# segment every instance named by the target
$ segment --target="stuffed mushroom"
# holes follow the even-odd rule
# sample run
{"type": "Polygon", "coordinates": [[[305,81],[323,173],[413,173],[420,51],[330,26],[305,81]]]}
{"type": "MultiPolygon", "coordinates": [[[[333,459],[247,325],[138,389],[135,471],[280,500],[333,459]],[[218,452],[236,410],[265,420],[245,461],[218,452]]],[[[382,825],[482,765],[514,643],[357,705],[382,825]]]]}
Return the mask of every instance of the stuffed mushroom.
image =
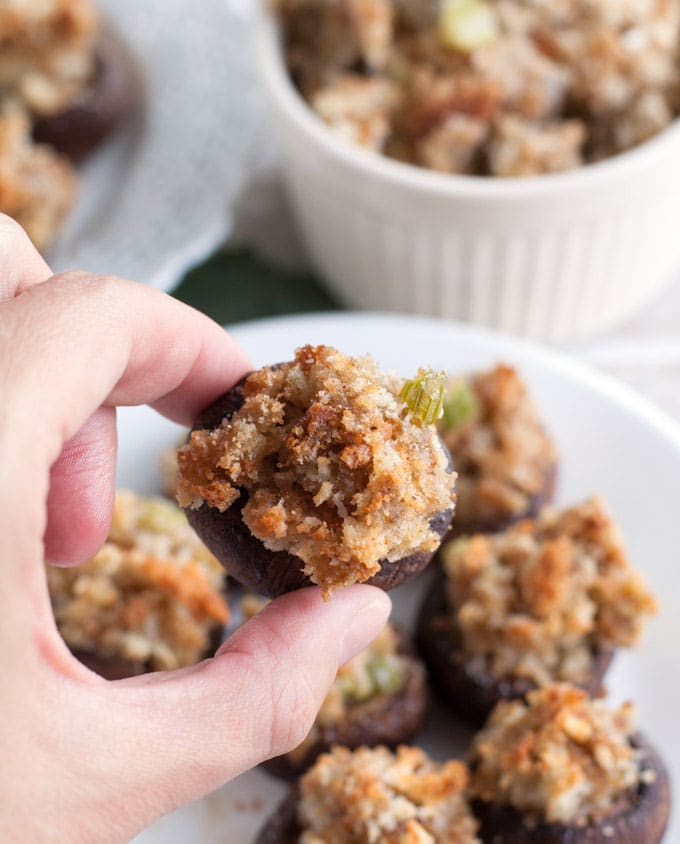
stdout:
{"type": "Polygon", "coordinates": [[[178,507],[162,499],[144,498],[127,491],[119,491],[116,497],[114,517],[107,542],[93,559],[81,566],[70,568],[47,566],[47,579],[57,626],[68,647],[83,664],[108,679],[117,679],[157,670],[171,670],[193,664],[215,653],[230,614],[224,595],[225,570],[198,540],[178,507]]]}
{"type": "Polygon", "coordinates": [[[401,747],[394,753],[383,747],[352,750],[337,746],[330,753],[320,756],[313,768],[302,778],[259,834],[255,844],[371,844],[430,844],[434,842],[455,842],[459,844],[482,844],[476,834],[478,823],[471,813],[467,798],[468,772],[465,765],[458,761],[436,763],[417,747],[401,747]]]}
{"type": "Polygon", "coordinates": [[[419,614],[417,638],[431,677],[453,711],[472,723],[480,724],[499,700],[522,697],[528,690],[558,680],[580,685],[593,695],[598,693],[615,649],[634,645],[641,635],[644,619],[656,611],[656,602],[639,574],[628,563],[621,535],[602,501],[595,498],[561,512],[547,507],[536,520],[525,520],[499,534],[457,538],[446,544],[441,553],[443,572],[428,594],[419,614]]]}
{"type": "Polygon", "coordinates": [[[99,35],[94,52],[94,63],[90,77],[72,102],[60,112],[37,116],[33,133],[38,142],[49,144],[73,161],[77,162],[84,158],[118,130],[133,112],[136,100],[135,87],[137,83],[132,68],[132,60],[121,40],[110,30],[104,30],[99,35]]]}
{"type": "Polygon", "coordinates": [[[557,473],[556,449],[541,420],[525,385],[515,369],[507,365],[498,365],[492,369],[468,377],[451,379],[444,397],[443,415],[438,424],[442,438],[451,453],[458,476],[458,501],[452,531],[456,534],[498,531],[523,518],[536,515],[540,508],[552,499],[557,473]]]}
{"type": "Polygon", "coordinates": [[[389,590],[416,574],[431,560],[448,528],[455,503],[455,476],[448,455],[433,424],[441,407],[441,376],[421,371],[416,379],[406,382],[382,373],[370,358],[350,358],[326,346],[306,346],[297,350],[294,361],[254,371],[203,413],[179,455],[178,499],[200,537],[236,579],[255,592],[272,597],[315,582],[327,598],[334,588],[365,581],[389,590]]]}
{"type": "Polygon", "coordinates": [[[479,836],[485,844],[523,844],[538,841],[547,844],[657,844],[662,840],[669,814],[670,800],[668,777],[658,753],[634,728],[633,708],[628,704],[612,710],[602,701],[593,701],[581,690],[562,683],[531,692],[525,701],[502,702],[494,710],[483,730],[475,738],[470,755],[472,807],[481,824],[479,836]]]}
{"type": "Polygon", "coordinates": [[[92,0],[8,0],[0,5],[0,40],[3,60],[0,66],[0,87],[4,99],[23,109],[31,116],[36,140],[49,144],[73,159],[80,158],[113,131],[131,110],[134,97],[129,57],[120,43],[102,24],[100,15],[92,0]]]}

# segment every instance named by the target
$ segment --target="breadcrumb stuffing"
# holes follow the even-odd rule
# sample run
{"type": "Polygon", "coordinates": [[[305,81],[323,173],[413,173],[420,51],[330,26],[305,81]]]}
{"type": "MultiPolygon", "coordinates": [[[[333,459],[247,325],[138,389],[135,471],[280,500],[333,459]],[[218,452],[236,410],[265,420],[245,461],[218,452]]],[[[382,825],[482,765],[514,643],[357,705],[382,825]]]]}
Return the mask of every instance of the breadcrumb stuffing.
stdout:
{"type": "Polygon", "coordinates": [[[249,530],[271,551],[287,551],[301,558],[304,572],[328,594],[336,587],[365,581],[380,570],[382,560],[397,561],[417,551],[430,552],[438,547],[440,539],[430,526],[432,517],[455,506],[455,474],[449,470],[448,458],[434,427],[418,423],[398,397],[400,381],[382,374],[371,358],[350,358],[326,346],[298,348],[294,361],[252,373],[245,382],[243,406],[214,430],[193,431],[188,444],[179,453],[178,500],[183,507],[196,509],[206,504],[223,512],[244,495],[242,517],[249,530]]]}
{"type": "Polygon", "coordinates": [[[464,0],[271,0],[281,18],[288,69],[301,92],[320,117],[346,137],[365,144],[392,157],[443,172],[502,177],[528,176],[569,170],[631,148],[668,126],[678,113],[677,91],[680,84],[680,0],[464,0]],[[362,79],[371,93],[357,109],[357,95],[362,79]],[[462,142],[460,154],[454,154],[454,137],[462,142]],[[324,106],[330,96],[334,104],[331,112],[324,106]],[[381,131],[366,132],[366,126],[379,126],[381,131]],[[353,86],[341,83],[351,73],[353,86]],[[475,122],[461,125],[462,116],[475,122]]]}
{"type": "Polygon", "coordinates": [[[52,115],[67,109],[91,81],[96,69],[95,43],[99,33],[100,19],[95,5],[89,0],[3,0],[0,4],[0,88],[2,95],[18,101],[32,113],[43,116],[52,115]]]}
{"type": "Polygon", "coordinates": [[[520,701],[502,702],[497,705],[484,728],[475,737],[470,754],[471,792],[475,797],[490,803],[512,806],[523,815],[528,825],[547,822],[579,827],[601,820],[617,808],[617,804],[644,781],[646,774],[641,767],[638,753],[631,742],[634,726],[634,712],[631,703],[612,710],[602,701],[589,699],[585,692],[565,684],[556,684],[528,693],[527,703],[520,701]]]}
{"type": "Polygon", "coordinates": [[[511,366],[501,364],[488,371],[478,373],[464,379],[456,378],[450,384],[449,392],[453,399],[461,388],[471,393],[471,408],[464,418],[448,424],[446,414],[440,425],[442,437],[453,457],[458,476],[457,524],[486,525],[525,515],[531,507],[534,498],[542,492],[548,476],[557,459],[556,450],[540,419],[534,403],[517,371],[511,366]]]}
{"type": "Polygon", "coordinates": [[[657,612],[657,604],[640,575],[630,566],[619,530],[600,499],[595,498],[562,512],[547,507],[536,520],[525,520],[502,533],[457,539],[445,546],[442,553],[447,580],[447,598],[452,621],[460,635],[460,647],[473,670],[499,678],[527,678],[540,685],[561,679],[576,683],[584,681],[596,650],[607,647],[630,647],[639,640],[645,618],[657,612]]]}
{"type": "Polygon", "coordinates": [[[25,111],[17,107],[10,107],[0,112],[0,210],[16,220],[25,230],[38,249],[44,249],[50,244],[74,202],[77,188],[77,178],[74,169],[68,160],[46,145],[33,143],[31,132],[31,122],[25,111]]]}
{"type": "Polygon", "coordinates": [[[382,150],[389,132],[390,114],[396,100],[391,84],[385,80],[366,78],[357,74],[347,73],[337,78],[334,82],[315,94],[312,99],[312,105],[319,115],[336,131],[348,140],[375,151],[382,150]]]}
{"type": "Polygon", "coordinates": [[[181,510],[171,503],[159,498],[144,498],[122,489],[116,496],[114,516],[107,542],[90,561],[81,566],[70,568],[47,566],[47,579],[56,621],[62,636],[72,650],[92,653],[104,659],[126,659],[154,670],[169,670],[193,664],[202,658],[209,646],[212,632],[227,623],[230,611],[222,594],[225,583],[224,569],[198,540],[181,510]]]}
{"type": "Polygon", "coordinates": [[[463,763],[454,760],[441,764],[431,761],[420,748],[400,747],[395,754],[383,747],[372,749],[362,748],[353,752],[337,746],[330,753],[322,755],[301,781],[301,797],[298,807],[298,820],[301,827],[300,844],[481,844],[476,835],[478,825],[470,811],[465,792],[468,784],[468,771],[463,763]]]}

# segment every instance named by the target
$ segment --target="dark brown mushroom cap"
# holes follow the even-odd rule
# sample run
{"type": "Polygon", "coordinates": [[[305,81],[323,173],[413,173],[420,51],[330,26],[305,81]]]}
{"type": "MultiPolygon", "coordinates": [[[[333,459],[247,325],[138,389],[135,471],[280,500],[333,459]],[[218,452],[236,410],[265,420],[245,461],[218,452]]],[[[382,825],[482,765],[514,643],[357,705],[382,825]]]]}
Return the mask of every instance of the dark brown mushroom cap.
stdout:
{"type": "Polygon", "coordinates": [[[552,502],[556,490],[558,474],[558,464],[552,464],[546,471],[543,485],[539,493],[531,497],[529,505],[525,511],[517,515],[484,520],[464,521],[457,517],[453,519],[450,532],[451,538],[478,533],[499,533],[524,519],[537,517],[542,508],[552,502]]]}
{"type": "MultiPolygon", "coordinates": [[[[420,652],[428,668],[431,681],[451,711],[474,726],[482,725],[493,708],[500,700],[519,699],[535,688],[535,683],[525,678],[510,678],[500,679],[473,669],[462,653],[460,647],[460,632],[448,614],[444,572],[439,572],[436,579],[427,593],[420,610],[417,622],[416,639],[420,652]]],[[[586,677],[578,685],[592,696],[597,696],[601,691],[603,678],[613,659],[614,652],[613,648],[602,648],[595,651],[586,677]]]]}
{"type": "Polygon", "coordinates": [[[296,783],[267,821],[255,840],[254,844],[297,844],[298,839],[301,831],[297,821],[297,807],[300,796],[299,785],[296,783]]]}
{"type": "Polygon", "coordinates": [[[496,806],[477,800],[472,803],[473,811],[481,823],[479,836],[484,844],[531,844],[538,842],[545,844],[655,844],[661,842],[667,825],[670,809],[670,791],[668,774],[658,753],[642,735],[636,734],[631,743],[641,751],[641,769],[653,771],[655,775],[652,782],[640,784],[639,788],[624,795],[614,811],[602,819],[583,827],[570,826],[559,824],[541,824],[532,828],[527,827],[521,815],[513,808],[496,806]]]}
{"type": "MultiPolygon", "coordinates": [[[[187,518],[199,537],[235,580],[253,591],[270,598],[301,588],[313,585],[311,579],[303,574],[301,559],[284,551],[270,551],[250,531],[243,521],[241,513],[248,500],[247,490],[240,488],[240,499],[222,513],[204,503],[198,510],[186,509],[187,518]]],[[[387,591],[406,582],[425,568],[434,556],[435,551],[415,553],[396,561],[381,560],[379,571],[366,582],[387,591]]],[[[225,419],[229,419],[243,404],[246,375],[242,380],[204,411],[197,420],[192,430],[215,429],[225,419]]],[[[453,515],[453,509],[439,512],[430,522],[431,528],[442,540],[447,533],[453,515]]]]}
{"type": "Polygon", "coordinates": [[[102,34],[96,48],[96,75],[92,82],[67,109],[55,115],[38,118],[35,123],[33,134],[36,141],[49,144],[75,162],[79,161],[119,128],[133,110],[136,102],[138,85],[133,70],[132,59],[118,37],[107,28],[102,34]]]}
{"type": "MultiPolygon", "coordinates": [[[[144,661],[127,659],[122,657],[106,657],[94,652],[78,650],[72,650],[73,656],[86,667],[95,673],[108,680],[118,680],[153,672],[155,670],[149,660],[144,661]]],[[[202,655],[202,659],[213,656],[220,646],[222,641],[224,630],[221,625],[215,625],[211,631],[209,645],[202,655]]]]}
{"type": "Polygon", "coordinates": [[[384,694],[350,708],[346,719],[337,723],[319,726],[319,739],[309,747],[303,758],[297,759],[288,754],[273,758],[262,764],[264,769],[275,776],[287,779],[292,779],[310,767],[321,753],[326,752],[334,745],[341,745],[353,749],[363,746],[385,745],[393,747],[407,742],[421,730],[426,719],[429,702],[429,692],[424,665],[415,657],[413,646],[401,630],[397,630],[398,638],[398,654],[405,656],[405,681],[401,688],[392,694],[384,694]]]}

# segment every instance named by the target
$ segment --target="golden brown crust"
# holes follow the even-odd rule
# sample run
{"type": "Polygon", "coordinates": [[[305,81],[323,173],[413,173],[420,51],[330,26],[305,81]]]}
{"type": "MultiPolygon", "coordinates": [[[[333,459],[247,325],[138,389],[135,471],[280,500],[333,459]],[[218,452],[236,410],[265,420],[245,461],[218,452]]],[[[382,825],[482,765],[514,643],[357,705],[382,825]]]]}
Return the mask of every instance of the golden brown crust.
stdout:
{"type": "Polygon", "coordinates": [[[630,566],[618,528],[601,500],[593,499],[563,511],[546,508],[537,519],[523,521],[498,535],[479,535],[458,539],[444,546],[441,556],[447,577],[447,602],[464,661],[495,678],[524,678],[539,685],[556,679],[581,683],[592,662],[593,654],[617,647],[630,647],[639,640],[645,617],[655,613],[657,605],[640,575],[630,566]]]}
{"type": "Polygon", "coordinates": [[[476,834],[477,823],[470,813],[465,792],[468,780],[468,772],[463,762],[451,761],[440,764],[434,763],[419,748],[401,747],[393,754],[385,748],[361,748],[353,752],[337,746],[331,753],[322,755],[313,767],[300,781],[300,798],[297,808],[301,844],[369,844],[372,840],[391,844],[422,844],[433,840],[454,841],[458,844],[480,844],[476,834]]]}
{"type": "Polygon", "coordinates": [[[240,566],[234,556],[255,564],[264,544],[273,569],[278,569],[284,583],[263,584],[262,572],[243,582],[264,594],[274,595],[288,584],[287,569],[297,567],[295,588],[310,580],[330,592],[334,587],[371,580],[394,584],[396,570],[408,559],[414,570],[427,562],[438,546],[453,507],[455,475],[451,473],[447,454],[432,427],[417,423],[397,396],[398,382],[381,375],[371,360],[348,358],[326,347],[299,349],[294,362],[260,370],[216,403],[224,411],[217,424],[193,431],[189,444],[179,452],[178,499],[205,540],[214,550],[220,543],[220,526],[228,527],[232,533],[222,544],[239,544],[236,554],[226,547],[231,573],[238,578],[240,566]],[[232,532],[242,519],[255,543],[232,532]]]}
{"type": "Polygon", "coordinates": [[[564,684],[554,684],[528,693],[525,701],[505,701],[498,704],[483,729],[475,736],[470,753],[472,773],[471,793],[485,803],[512,807],[521,814],[527,826],[543,823],[580,827],[596,823],[616,811],[621,799],[631,792],[636,792],[649,776],[631,742],[633,734],[633,712],[630,704],[611,710],[602,701],[589,699],[583,690],[564,684]]]}

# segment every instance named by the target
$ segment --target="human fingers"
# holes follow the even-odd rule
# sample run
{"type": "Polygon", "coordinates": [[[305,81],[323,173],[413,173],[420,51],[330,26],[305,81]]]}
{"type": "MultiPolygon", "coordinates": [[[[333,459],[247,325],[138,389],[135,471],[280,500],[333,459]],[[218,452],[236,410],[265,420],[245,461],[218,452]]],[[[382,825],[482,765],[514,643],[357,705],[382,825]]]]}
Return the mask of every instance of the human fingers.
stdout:
{"type": "MultiPolygon", "coordinates": [[[[373,587],[357,586],[335,591],[331,602],[324,603],[318,589],[306,589],[277,599],[227,641],[215,658],[188,669],[87,687],[78,706],[78,731],[97,736],[98,753],[82,755],[69,773],[68,783],[55,782],[52,811],[63,811],[72,800],[91,807],[102,820],[102,828],[111,829],[111,841],[125,841],[159,815],[204,794],[268,757],[289,751],[305,738],[339,666],[368,644],[382,628],[391,609],[388,596],[373,587]],[[124,814],[116,808],[125,805],[124,814]]],[[[52,749],[51,758],[59,758],[58,748],[52,749]]],[[[56,718],[67,717],[62,708],[56,718]]]]}
{"type": "Polygon", "coordinates": [[[52,275],[50,268],[35,248],[21,226],[8,216],[0,213],[0,302],[8,300],[13,298],[35,284],[43,282],[52,275]]]}
{"type": "MultiPolygon", "coordinates": [[[[101,545],[110,517],[113,497],[112,490],[115,455],[115,412],[110,409],[100,409],[65,447],[56,464],[52,467],[48,505],[48,532],[46,538],[46,555],[56,562],[67,562],[72,560],[71,554],[83,559],[91,555],[101,545]],[[65,536],[71,537],[76,547],[61,548],[65,536]],[[88,512],[91,518],[83,518],[88,512]]],[[[0,214],[0,302],[7,301],[51,277],[51,270],[20,225],[4,214],[0,214]]]]}
{"type": "Polygon", "coordinates": [[[64,446],[59,457],[50,470],[47,510],[47,526],[44,538],[44,556],[52,564],[66,564],[79,563],[92,557],[101,547],[106,538],[112,517],[114,499],[116,454],[117,448],[116,415],[114,408],[102,407],[95,412],[78,432],[64,446]]]}
{"type": "MultiPolygon", "coordinates": [[[[63,506],[69,506],[57,487],[50,501],[51,524],[44,525],[49,469],[59,458],[62,450],[101,405],[150,403],[178,422],[190,423],[199,411],[250,369],[248,359],[220,327],[198,312],[149,287],[119,280],[72,274],[51,279],[24,292],[20,297],[0,305],[0,361],[0,392],[6,399],[0,423],[0,454],[7,454],[6,475],[22,479],[13,489],[2,519],[9,522],[26,517],[27,509],[59,559],[78,562],[97,536],[105,538],[105,506],[94,513],[82,546],[55,516],[63,506]]],[[[76,440],[71,451],[80,457],[75,487],[85,490],[90,500],[109,501],[112,491],[109,482],[113,455],[103,468],[97,495],[97,449],[84,446],[76,440]]],[[[58,479],[75,478],[71,468],[57,467],[53,472],[58,479]]],[[[12,532],[12,538],[27,540],[26,531],[12,532]]],[[[74,488],[70,482],[61,486],[65,494],[70,494],[74,488]]]]}

